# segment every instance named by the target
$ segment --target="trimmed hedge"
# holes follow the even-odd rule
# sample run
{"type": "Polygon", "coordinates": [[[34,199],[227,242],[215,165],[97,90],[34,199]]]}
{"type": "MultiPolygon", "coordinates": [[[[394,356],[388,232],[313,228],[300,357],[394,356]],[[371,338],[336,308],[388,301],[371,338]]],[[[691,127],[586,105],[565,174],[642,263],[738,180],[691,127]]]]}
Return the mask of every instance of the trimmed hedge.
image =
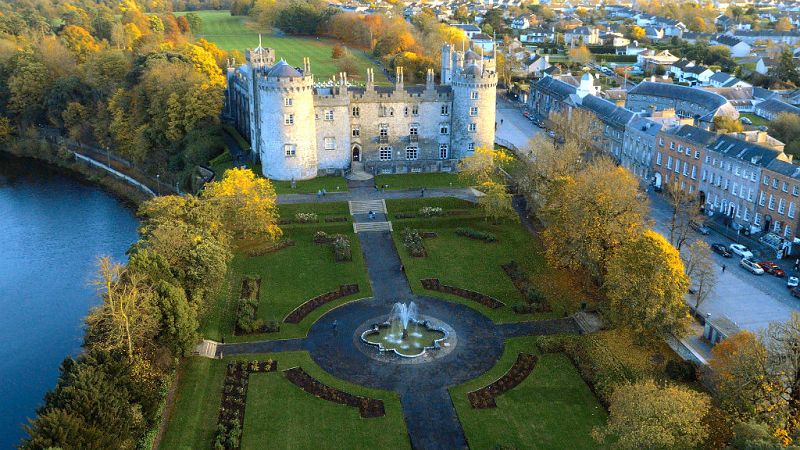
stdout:
{"type": "Polygon", "coordinates": [[[328,386],[316,379],[305,371],[300,367],[295,367],[283,371],[285,377],[292,383],[309,393],[319,398],[336,403],[353,407],[358,408],[362,418],[373,418],[385,416],[385,408],[382,400],[359,396],[328,386]]]}
{"type": "Polygon", "coordinates": [[[309,314],[315,309],[325,304],[333,301],[359,292],[359,286],[356,284],[350,284],[348,285],[341,285],[337,291],[333,291],[322,294],[307,301],[300,305],[291,312],[287,316],[284,320],[285,323],[291,323],[295,324],[299,323],[309,314]]]}
{"type": "Polygon", "coordinates": [[[474,240],[478,240],[486,242],[496,242],[498,238],[494,234],[486,232],[475,230],[471,228],[465,227],[460,227],[455,230],[457,235],[467,237],[474,240]]]}
{"type": "Polygon", "coordinates": [[[430,278],[421,280],[423,288],[430,290],[442,292],[458,296],[466,299],[475,301],[483,305],[492,309],[496,309],[505,305],[504,303],[492,297],[478,292],[465,289],[442,284],[438,278],[430,278]]]}

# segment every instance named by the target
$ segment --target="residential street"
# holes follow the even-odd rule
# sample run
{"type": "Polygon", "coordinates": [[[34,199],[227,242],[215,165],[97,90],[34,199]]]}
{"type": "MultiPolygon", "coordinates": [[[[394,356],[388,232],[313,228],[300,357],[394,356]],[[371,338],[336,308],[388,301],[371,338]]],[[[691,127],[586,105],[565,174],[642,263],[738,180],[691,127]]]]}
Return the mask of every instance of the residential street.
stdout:
{"type": "MultiPolygon", "coordinates": [[[[768,274],[757,276],[740,267],[738,257],[725,258],[715,253],[714,258],[720,269],[717,285],[709,297],[699,308],[701,313],[710,313],[712,317],[725,316],[741,328],[757,332],[766,328],[771,321],[786,321],[793,310],[800,310],[800,300],[791,296],[786,286],[786,278],[778,278],[768,274]],[[722,272],[722,264],[726,264],[726,271],[722,272]]],[[[498,96],[497,105],[497,141],[501,143],[511,143],[519,149],[526,149],[528,141],[542,130],[534,125],[523,116],[519,104],[512,103],[502,96],[498,96]]],[[[668,236],[667,224],[671,214],[669,205],[660,194],[649,192],[651,204],[651,217],[655,222],[654,230],[668,236]]],[[[727,238],[712,231],[710,235],[704,237],[709,244],[717,242],[727,245],[734,243],[727,238]]],[[[764,258],[778,263],[790,274],[791,262],[776,261],[773,257],[764,258]]],[[[701,237],[698,233],[691,231],[690,241],[701,237]]],[[[694,296],[687,294],[687,303],[694,304],[694,296]]]]}

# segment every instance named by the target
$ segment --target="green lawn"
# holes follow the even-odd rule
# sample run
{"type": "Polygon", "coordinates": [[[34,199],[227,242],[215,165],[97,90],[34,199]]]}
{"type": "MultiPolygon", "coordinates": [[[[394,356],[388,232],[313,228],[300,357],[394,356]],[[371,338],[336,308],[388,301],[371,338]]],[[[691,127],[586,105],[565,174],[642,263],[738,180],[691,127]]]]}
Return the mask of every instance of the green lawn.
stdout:
{"type": "Polygon", "coordinates": [[[767,120],[752,113],[740,113],[740,117],[745,117],[751,120],[753,124],[753,126],[769,126],[769,122],[767,120]]]}
{"type": "Polygon", "coordinates": [[[410,447],[399,400],[397,393],[370,389],[348,383],[330,375],[314,364],[307,352],[293,352],[273,355],[279,361],[279,370],[299,366],[325,384],[353,394],[367,396],[384,400],[386,417],[365,419],[361,418],[357,409],[319,399],[292,384],[279,374],[260,374],[251,376],[246,409],[242,449],[253,449],[267,448],[276,449],[401,449],[410,447]]]}
{"type": "MultiPolygon", "coordinates": [[[[282,58],[295,67],[303,67],[303,57],[309,57],[311,61],[311,68],[316,80],[324,81],[341,71],[331,56],[331,49],[337,44],[334,40],[310,37],[277,36],[264,32],[262,36],[262,46],[275,49],[277,59],[282,58]]],[[[259,31],[244,17],[238,16],[231,16],[228,11],[198,11],[202,21],[202,31],[196,36],[214,43],[223,50],[238,50],[244,53],[246,49],[257,47],[259,31]]],[[[368,67],[373,67],[374,63],[365,55],[364,51],[357,49],[351,49],[352,55],[356,58],[358,65],[358,76],[348,78],[354,81],[363,81],[364,75],[368,67]]],[[[382,70],[378,68],[375,72],[376,84],[389,84],[382,70]]]]}
{"type": "Polygon", "coordinates": [[[317,366],[306,352],[288,352],[265,355],[256,355],[218,360],[195,357],[187,358],[182,362],[180,383],[171,415],[160,449],[193,449],[210,448],[214,439],[226,364],[233,360],[264,360],[270,358],[278,361],[279,369],[277,373],[262,373],[251,375],[245,416],[242,448],[300,449],[377,448],[403,449],[410,447],[399,400],[395,393],[364,388],[336,379],[317,366]],[[384,400],[386,415],[382,418],[362,419],[355,408],[335,404],[312,396],[287,381],[279,371],[298,365],[325,384],[355,394],[384,400]]]}
{"type": "Polygon", "coordinates": [[[393,237],[414,292],[425,295],[439,295],[454,301],[463,302],[482,312],[497,322],[504,322],[556,317],[578,310],[582,301],[588,301],[581,294],[574,276],[567,272],[554,270],[546,266],[542,252],[541,243],[516,220],[510,219],[498,226],[480,218],[481,210],[468,202],[452,199],[413,199],[387,202],[394,229],[393,237]],[[524,299],[500,266],[512,260],[516,261],[530,276],[532,283],[543,293],[553,308],[553,312],[531,315],[514,313],[510,308],[524,299]],[[423,289],[418,280],[431,277],[439,278],[443,283],[477,291],[492,296],[505,303],[505,307],[493,310],[458,297],[435,293],[423,289]],[[424,240],[428,256],[423,258],[410,257],[402,244],[402,229],[407,228],[436,232],[439,236],[424,240]],[[395,213],[402,212],[415,213],[421,206],[441,206],[446,210],[457,210],[461,214],[429,219],[396,219],[395,213]],[[467,227],[496,234],[498,241],[490,243],[470,239],[454,234],[457,227],[467,227]]]}
{"type": "Polygon", "coordinates": [[[422,173],[418,174],[393,174],[377,175],[374,182],[379,186],[388,185],[389,190],[430,188],[450,188],[467,187],[472,184],[462,178],[456,173],[422,173]]]}
{"type": "MultiPolygon", "coordinates": [[[[293,189],[291,181],[283,181],[271,180],[277,194],[288,194],[293,193],[306,194],[315,193],[324,188],[328,192],[348,192],[347,182],[343,177],[333,176],[322,176],[309,180],[297,180],[293,189]]],[[[225,171],[233,167],[233,163],[230,154],[227,150],[224,153],[211,160],[209,164],[216,174],[218,178],[223,176],[225,171]]],[[[251,168],[257,176],[261,176],[261,164],[255,164],[251,168]]]]}
{"type": "Polygon", "coordinates": [[[592,449],[600,447],[590,436],[593,427],[605,424],[606,412],[565,355],[561,354],[551,354],[539,355],[538,363],[531,374],[518,386],[497,398],[497,408],[480,410],[471,408],[466,393],[485,386],[502,376],[511,366],[521,351],[536,354],[535,338],[527,337],[507,341],[504,353],[497,365],[481,377],[450,389],[452,399],[466,434],[470,448],[475,449],[513,448],[540,449],[592,449]]]}

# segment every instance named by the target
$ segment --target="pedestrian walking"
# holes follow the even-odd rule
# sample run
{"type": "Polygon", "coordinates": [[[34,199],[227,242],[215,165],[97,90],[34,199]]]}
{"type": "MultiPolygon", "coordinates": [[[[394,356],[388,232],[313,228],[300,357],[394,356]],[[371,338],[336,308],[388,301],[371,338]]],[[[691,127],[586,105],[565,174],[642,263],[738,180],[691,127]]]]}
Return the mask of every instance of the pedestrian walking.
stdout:
{"type": "Polygon", "coordinates": [[[405,268],[403,264],[401,264],[400,269],[402,273],[405,273],[405,268]]]}
{"type": "Polygon", "coordinates": [[[327,193],[327,191],[324,187],[322,190],[322,196],[325,196],[327,193]]]}
{"type": "Polygon", "coordinates": [[[800,258],[798,259],[796,259],[794,266],[794,271],[796,271],[800,270],[800,258]]]}
{"type": "Polygon", "coordinates": [[[225,344],[225,339],[224,334],[221,338],[221,343],[224,344],[225,344]]]}
{"type": "Polygon", "coordinates": [[[337,333],[338,320],[334,320],[332,324],[332,330],[334,335],[338,334],[337,333]]]}
{"type": "Polygon", "coordinates": [[[316,195],[318,200],[319,199],[320,199],[322,195],[322,194],[321,190],[318,190],[316,195]]]}
{"type": "Polygon", "coordinates": [[[502,125],[504,121],[505,120],[501,118],[500,123],[502,125]]]}
{"type": "Polygon", "coordinates": [[[373,220],[375,218],[375,214],[374,211],[370,210],[368,212],[368,220],[373,220]]]}
{"type": "Polygon", "coordinates": [[[726,270],[726,266],[724,263],[722,266],[722,272],[724,273],[726,270]]]}
{"type": "Polygon", "coordinates": [[[421,197],[424,197],[425,195],[425,190],[424,186],[421,190],[421,197]]]}

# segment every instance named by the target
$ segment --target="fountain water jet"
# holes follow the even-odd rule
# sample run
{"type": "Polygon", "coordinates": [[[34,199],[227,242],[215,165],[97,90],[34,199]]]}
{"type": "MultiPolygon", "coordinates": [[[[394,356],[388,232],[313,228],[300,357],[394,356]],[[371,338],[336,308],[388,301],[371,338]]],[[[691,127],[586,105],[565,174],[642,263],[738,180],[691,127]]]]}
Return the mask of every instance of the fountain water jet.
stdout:
{"type": "Polygon", "coordinates": [[[418,312],[416,304],[413,301],[408,304],[398,302],[393,305],[389,318],[389,322],[401,325],[401,330],[402,339],[408,339],[408,327],[409,323],[416,323],[418,312]]]}
{"type": "Polygon", "coordinates": [[[420,321],[417,305],[412,302],[408,304],[398,302],[393,305],[388,318],[384,323],[375,324],[361,334],[362,341],[368,344],[377,346],[381,352],[392,351],[398,355],[405,357],[415,357],[424,354],[427,349],[436,349],[447,337],[447,332],[443,329],[431,326],[427,320],[420,321]]]}

